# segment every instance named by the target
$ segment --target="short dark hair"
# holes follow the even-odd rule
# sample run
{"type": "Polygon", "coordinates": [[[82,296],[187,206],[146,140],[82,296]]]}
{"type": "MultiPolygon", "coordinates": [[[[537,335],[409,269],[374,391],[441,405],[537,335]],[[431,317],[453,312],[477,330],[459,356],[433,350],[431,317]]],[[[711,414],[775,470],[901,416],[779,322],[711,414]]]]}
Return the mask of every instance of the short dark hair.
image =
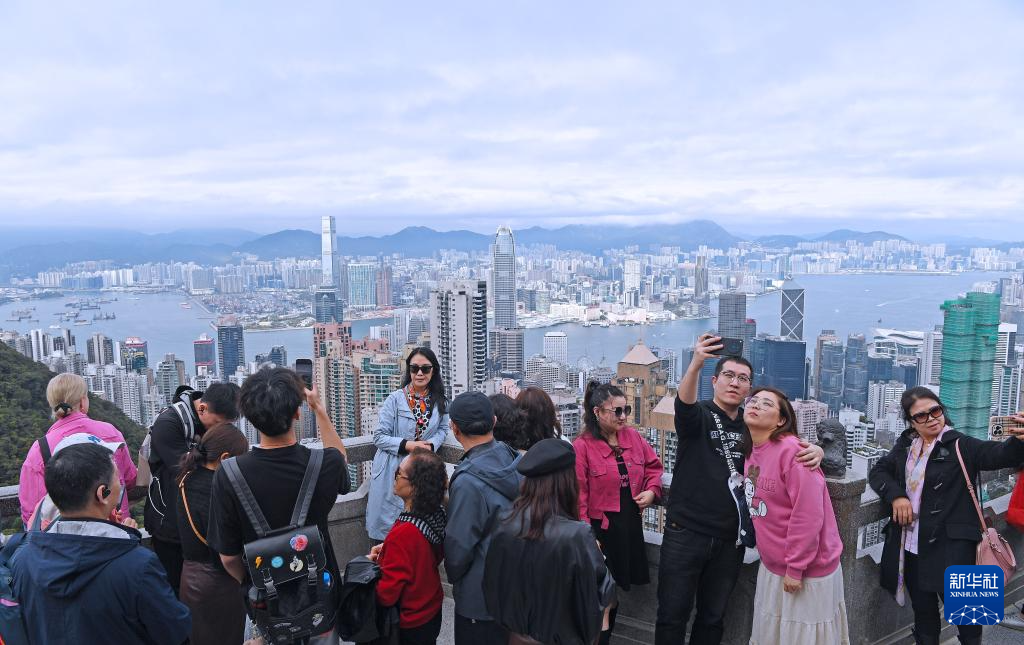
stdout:
{"type": "Polygon", "coordinates": [[[111,452],[103,446],[92,443],[82,443],[65,447],[51,457],[46,465],[44,479],[47,492],[61,514],[65,514],[86,509],[98,486],[109,484],[115,475],[116,471],[111,452]]]}
{"type": "Polygon", "coordinates": [[[208,405],[212,413],[222,416],[225,420],[232,421],[238,419],[239,415],[240,388],[235,383],[224,383],[218,382],[212,384],[203,392],[200,400],[208,405]]]}
{"type": "Polygon", "coordinates": [[[420,448],[410,452],[408,471],[407,476],[413,488],[412,512],[424,516],[432,515],[442,506],[447,485],[447,477],[445,464],[441,457],[432,451],[420,448]]]}
{"type": "Polygon", "coordinates": [[[717,361],[714,372],[714,376],[719,376],[725,365],[730,362],[742,365],[748,368],[751,378],[753,377],[753,367],[750,361],[741,356],[735,355],[728,356],[724,356],[717,361]]]}
{"type": "Polygon", "coordinates": [[[240,412],[262,434],[268,436],[279,436],[288,432],[292,425],[295,415],[305,400],[304,383],[299,375],[293,370],[281,367],[265,367],[247,378],[244,382],[240,392],[240,412]]]}

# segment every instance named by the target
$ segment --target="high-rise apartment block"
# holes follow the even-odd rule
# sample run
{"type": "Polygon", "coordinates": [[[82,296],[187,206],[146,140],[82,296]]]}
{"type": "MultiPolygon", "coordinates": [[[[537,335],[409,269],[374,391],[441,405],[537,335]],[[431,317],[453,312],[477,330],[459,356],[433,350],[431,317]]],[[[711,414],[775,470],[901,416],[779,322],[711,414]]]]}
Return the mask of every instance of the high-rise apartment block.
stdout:
{"type": "Polygon", "coordinates": [[[218,373],[221,380],[228,381],[240,366],[244,366],[245,362],[244,335],[244,329],[234,316],[226,316],[219,319],[216,326],[217,334],[218,373]]]}
{"type": "Polygon", "coordinates": [[[804,289],[792,281],[787,281],[782,285],[781,318],[781,329],[780,336],[785,339],[803,341],[804,317],[804,289]]]}
{"type": "Polygon", "coordinates": [[[348,268],[348,281],[349,287],[348,306],[355,308],[365,309],[377,306],[377,272],[378,268],[375,263],[349,263],[348,268]]]}
{"type": "Polygon", "coordinates": [[[796,426],[797,432],[801,439],[813,443],[817,443],[817,424],[829,416],[829,406],[822,401],[797,399],[791,402],[796,418],[796,426]]]}
{"type": "Polygon", "coordinates": [[[659,358],[641,340],[634,344],[618,363],[616,375],[612,382],[624,392],[627,404],[633,407],[632,415],[626,422],[638,428],[645,428],[651,425],[651,414],[659,402],[669,391],[667,385],[668,377],[659,358]]]}
{"type": "Polygon", "coordinates": [[[561,364],[567,364],[568,360],[567,333],[563,332],[545,332],[543,340],[543,354],[561,364]]]}
{"type": "Polygon", "coordinates": [[[489,343],[492,361],[495,373],[515,377],[524,371],[524,330],[520,328],[494,328],[489,333],[489,343]]]}
{"type": "Polygon", "coordinates": [[[430,319],[431,345],[438,358],[447,397],[452,398],[466,391],[482,391],[487,375],[487,281],[457,281],[440,284],[430,295],[430,319]]]}
{"type": "Polygon", "coordinates": [[[907,387],[905,383],[895,380],[885,382],[875,381],[869,383],[869,392],[867,410],[867,417],[870,422],[877,422],[885,418],[894,404],[899,405],[900,398],[907,387]]]}
{"type": "Polygon", "coordinates": [[[959,431],[979,439],[987,439],[992,400],[992,382],[998,336],[1000,305],[999,295],[994,293],[970,292],[964,297],[944,302],[941,307],[944,312],[942,361],[940,391],[949,416],[959,431]]]}
{"type": "Polygon", "coordinates": [[[1018,411],[1017,406],[1007,409],[1007,405],[1012,401],[1015,406],[1019,396],[1020,367],[1016,350],[1017,330],[1017,325],[1010,323],[1000,323],[998,327],[998,336],[994,362],[991,414],[1004,416],[1018,411]]]}
{"type": "Polygon", "coordinates": [[[925,332],[921,355],[921,365],[919,375],[919,385],[940,385],[941,375],[943,337],[941,325],[934,330],[925,332]]]}
{"type": "Polygon", "coordinates": [[[101,333],[95,333],[87,341],[87,354],[88,362],[97,365],[112,365],[116,363],[115,356],[115,348],[113,340],[101,333]]]}
{"type": "Polygon", "coordinates": [[[177,388],[188,383],[185,374],[185,363],[172,353],[168,353],[158,365],[154,373],[154,378],[156,390],[165,405],[173,404],[172,397],[177,388]]]}
{"type": "Polygon", "coordinates": [[[138,337],[127,337],[122,346],[121,359],[123,364],[127,370],[140,373],[147,369],[148,365],[148,342],[138,337]]]}

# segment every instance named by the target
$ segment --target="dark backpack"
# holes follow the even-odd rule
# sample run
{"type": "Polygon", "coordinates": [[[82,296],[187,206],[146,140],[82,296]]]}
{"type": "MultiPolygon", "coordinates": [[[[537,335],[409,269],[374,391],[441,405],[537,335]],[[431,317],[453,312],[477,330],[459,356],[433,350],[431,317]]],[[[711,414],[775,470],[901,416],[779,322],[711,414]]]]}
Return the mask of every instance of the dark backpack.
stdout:
{"type": "Polygon", "coordinates": [[[240,503],[257,535],[257,540],[244,544],[244,557],[252,583],[247,595],[247,607],[249,615],[260,630],[268,643],[290,643],[299,639],[321,634],[333,627],[335,618],[337,585],[326,570],[327,561],[322,537],[317,524],[305,525],[306,519],[323,461],[323,450],[312,450],[289,525],[278,530],[270,527],[234,458],[227,459],[222,464],[240,503]]]}
{"type": "MultiPolygon", "coordinates": [[[[25,543],[28,534],[24,532],[13,535],[0,550],[0,645],[29,645],[28,637],[23,614],[20,603],[13,590],[13,565],[18,552],[25,543]]],[[[40,531],[40,512],[37,507],[34,521],[29,531],[40,531]]],[[[44,439],[41,443],[46,444],[44,439]]]]}
{"type": "Polygon", "coordinates": [[[336,631],[343,641],[357,643],[371,643],[381,645],[397,641],[399,615],[396,607],[384,609],[377,605],[376,588],[382,574],[379,565],[364,556],[357,556],[346,565],[341,588],[336,627],[336,631]]]}

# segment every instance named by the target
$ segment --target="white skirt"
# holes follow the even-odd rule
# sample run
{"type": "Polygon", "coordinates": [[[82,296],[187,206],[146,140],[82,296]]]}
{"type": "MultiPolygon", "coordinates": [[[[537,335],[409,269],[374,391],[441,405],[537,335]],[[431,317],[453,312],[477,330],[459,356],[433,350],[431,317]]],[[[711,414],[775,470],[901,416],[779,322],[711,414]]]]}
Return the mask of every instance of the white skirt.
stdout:
{"type": "Polygon", "coordinates": [[[803,579],[803,588],[795,594],[785,593],[782,577],[769,572],[762,563],[759,568],[754,603],[754,613],[750,645],[850,645],[841,565],[832,573],[824,577],[803,579]]]}

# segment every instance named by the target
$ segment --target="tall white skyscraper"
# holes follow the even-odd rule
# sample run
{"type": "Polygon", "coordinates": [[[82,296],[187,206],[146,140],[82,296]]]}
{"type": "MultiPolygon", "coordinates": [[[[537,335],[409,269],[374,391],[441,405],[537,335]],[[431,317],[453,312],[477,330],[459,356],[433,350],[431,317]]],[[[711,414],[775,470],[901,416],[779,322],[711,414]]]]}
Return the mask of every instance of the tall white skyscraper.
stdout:
{"type": "Polygon", "coordinates": [[[903,393],[906,389],[906,384],[899,381],[890,381],[886,382],[874,381],[869,383],[867,417],[871,422],[876,422],[884,418],[894,403],[898,403],[903,393]]]}
{"type": "Polygon", "coordinates": [[[344,300],[340,287],[342,279],[335,226],[335,218],[331,216],[323,216],[321,231],[321,283],[314,297],[313,312],[315,320],[319,323],[342,323],[344,314],[344,300]]]}
{"type": "Polygon", "coordinates": [[[939,385],[941,373],[941,362],[943,339],[943,333],[940,328],[932,331],[925,332],[924,341],[921,352],[921,367],[919,375],[919,385],[939,385]]]}
{"type": "Polygon", "coordinates": [[[1011,400],[1015,405],[1019,395],[1020,372],[1016,352],[1017,325],[1010,323],[999,323],[992,386],[992,398],[991,415],[1005,415],[1015,413],[1018,408],[1006,409],[1011,400]],[[1004,388],[1011,390],[1004,394],[1004,388]]]}
{"type": "Polygon", "coordinates": [[[548,332],[544,334],[543,343],[543,354],[549,358],[563,365],[567,365],[567,336],[565,332],[548,332]]]}
{"type": "Polygon", "coordinates": [[[499,328],[511,329],[517,327],[516,302],[516,265],[514,237],[509,227],[503,225],[497,229],[493,250],[492,286],[494,293],[494,327],[499,328]]]}
{"type": "Polygon", "coordinates": [[[452,398],[464,392],[474,390],[482,392],[487,375],[487,302],[485,281],[456,281],[441,284],[430,294],[430,320],[431,346],[438,358],[447,397],[452,398]]]}

